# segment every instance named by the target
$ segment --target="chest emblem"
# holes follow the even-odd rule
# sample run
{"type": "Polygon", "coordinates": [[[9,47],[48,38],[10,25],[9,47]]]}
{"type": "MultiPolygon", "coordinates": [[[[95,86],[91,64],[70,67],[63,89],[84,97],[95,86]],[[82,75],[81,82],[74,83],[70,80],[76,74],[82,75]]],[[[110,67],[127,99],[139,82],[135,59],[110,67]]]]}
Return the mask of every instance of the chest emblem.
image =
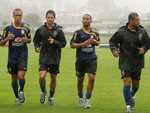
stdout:
{"type": "Polygon", "coordinates": [[[58,33],[57,31],[54,31],[53,34],[54,37],[56,37],[58,33]]]}
{"type": "Polygon", "coordinates": [[[21,33],[23,36],[25,33],[25,32],[22,28],[21,33]]]}
{"type": "Polygon", "coordinates": [[[94,38],[94,35],[91,35],[90,38],[94,38]]]}
{"type": "Polygon", "coordinates": [[[139,35],[139,40],[142,40],[143,34],[141,32],[139,35]]]}

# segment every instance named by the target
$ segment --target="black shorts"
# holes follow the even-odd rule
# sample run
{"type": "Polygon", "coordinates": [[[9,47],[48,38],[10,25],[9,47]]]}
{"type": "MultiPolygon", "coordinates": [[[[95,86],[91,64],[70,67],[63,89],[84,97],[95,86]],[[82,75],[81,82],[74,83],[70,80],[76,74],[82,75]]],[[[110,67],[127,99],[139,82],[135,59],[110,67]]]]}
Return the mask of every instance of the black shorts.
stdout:
{"type": "Polygon", "coordinates": [[[55,74],[59,73],[59,66],[58,65],[50,64],[39,64],[39,71],[46,71],[50,73],[55,74]]]}
{"type": "Polygon", "coordinates": [[[93,60],[77,60],[75,65],[76,69],[76,75],[79,77],[81,77],[85,75],[85,73],[95,74],[94,75],[96,74],[97,66],[97,60],[95,59],[91,59],[93,60]]]}
{"type": "Polygon", "coordinates": [[[137,71],[132,72],[128,71],[121,71],[122,78],[121,76],[122,80],[124,78],[131,77],[133,81],[134,80],[140,80],[141,72],[141,70],[139,70],[137,71]]]}
{"type": "Polygon", "coordinates": [[[8,62],[7,67],[9,73],[12,74],[18,74],[18,71],[27,71],[27,61],[21,61],[17,64],[16,64],[8,62]]]}

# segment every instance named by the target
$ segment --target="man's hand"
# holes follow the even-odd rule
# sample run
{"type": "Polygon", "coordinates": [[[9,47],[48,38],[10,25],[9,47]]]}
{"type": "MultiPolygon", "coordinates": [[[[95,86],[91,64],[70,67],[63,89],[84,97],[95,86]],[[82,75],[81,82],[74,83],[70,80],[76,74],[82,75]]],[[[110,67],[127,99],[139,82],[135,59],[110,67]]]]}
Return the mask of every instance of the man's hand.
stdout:
{"type": "Polygon", "coordinates": [[[90,39],[86,40],[85,42],[83,42],[82,46],[86,47],[89,46],[90,42],[91,43],[90,39]]]}
{"type": "Polygon", "coordinates": [[[114,53],[114,57],[117,58],[119,56],[120,52],[121,51],[117,51],[114,53]]]}
{"type": "Polygon", "coordinates": [[[24,37],[22,37],[21,41],[25,43],[28,42],[28,37],[27,39],[26,33],[24,37]]]}
{"type": "Polygon", "coordinates": [[[41,49],[40,48],[36,48],[36,52],[39,53],[41,49]]]}
{"type": "Polygon", "coordinates": [[[48,41],[49,39],[51,45],[52,44],[54,43],[54,39],[50,37],[49,37],[48,41]]]}
{"type": "Polygon", "coordinates": [[[90,43],[92,44],[99,45],[101,43],[93,38],[90,38],[90,43]]]}
{"type": "Polygon", "coordinates": [[[139,52],[139,54],[144,54],[144,49],[142,48],[138,48],[139,52]]]}
{"type": "Polygon", "coordinates": [[[95,44],[96,42],[96,40],[94,38],[90,38],[90,42],[91,44],[95,44]]]}
{"type": "Polygon", "coordinates": [[[14,39],[15,38],[14,34],[9,31],[8,30],[8,34],[7,39],[10,40],[14,39]]]}

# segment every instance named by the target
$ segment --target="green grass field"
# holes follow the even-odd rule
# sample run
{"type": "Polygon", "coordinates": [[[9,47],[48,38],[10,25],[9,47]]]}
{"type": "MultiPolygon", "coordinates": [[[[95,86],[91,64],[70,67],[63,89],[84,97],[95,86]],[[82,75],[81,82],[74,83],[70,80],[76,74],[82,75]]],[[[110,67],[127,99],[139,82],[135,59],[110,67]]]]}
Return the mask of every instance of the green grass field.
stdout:
{"type": "MultiPolygon", "coordinates": [[[[86,109],[82,107],[78,107],[78,100],[76,82],[77,82],[75,74],[75,49],[72,49],[67,46],[66,48],[62,49],[62,55],[60,69],[60,74],[58,74],[56,92],[54,97],[56,106],[50,106],[47,101],[45,104],[41,104],[39,100],[40,98],[40,89],[38,81],[39,76],[38,69],[38,54],[34,52],[33,44],[29,44],[29,53],[28,70],[26,74],[26,84],[25,88],[26,102],[20,106],[15,106],[15,97],[13,91],[11,87],[11,76],[7,72],[7,67],[6,69],[7,61],[7,47],[0,47],[0,113],[124,113],[125,108],[125,104],[122,91],[123,84],[118,66],[118,59],[114,58],[108,48],[95,48],[98,56],[98,68],[95,82],[95,86],[92,94],[91,103],[91,109],[86,109]]],[[[149,91],[150,83],[150,51],[145,55],[146,64],[143,70],[141,79],[140,88],[136,96],[136,106],[132,109],[133,113],[150,113],[150,89],[149,91]]],[[[87,80],[87,75],[84,84],[84,98],[85,96],[87,80]]],[[[49,74],[47,74],[47,89],[49,92],[49,74]]],[[[47,99],[48,95],[47,94],[46,99],[47,99]]]]}

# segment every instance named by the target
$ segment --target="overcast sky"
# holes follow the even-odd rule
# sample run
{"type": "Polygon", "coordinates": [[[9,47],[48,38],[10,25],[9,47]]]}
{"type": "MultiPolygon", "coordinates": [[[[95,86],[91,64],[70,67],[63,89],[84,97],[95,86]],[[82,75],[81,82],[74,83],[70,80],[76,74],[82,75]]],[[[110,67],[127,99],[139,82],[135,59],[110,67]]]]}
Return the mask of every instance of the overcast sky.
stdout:
{"type": "MultiPolygon", "coordinates": [[[[139,12],[144,13],[150,12],[150,0],[114,0],[114,1],[118,7],[128,6],[131,11],[135,11],[139,12]]],[[[80,5],[88,2],[86,1],[88,0],[69,0],[67,1],[71,1],[80,5]]],[[[27,2],[32,1],[36,1],[39,2],[37,1],[43,2],[43,0],[11,0],[15,2],[22,1],[26,1],[27,2]]],[[[65,2],[68,0],[58,0],[62,2],[65,1],[65,2]]],[[[105,0],[104,1],[105,3],[105,0]]]]}
{"type": "Polygon", "coordinates": [[[150,0],[115,0],[116,5],[120,7],[124,6],[128,6],[131,11],[135,11],[139,12],[146,13],[150,12],[150,0]]]}

